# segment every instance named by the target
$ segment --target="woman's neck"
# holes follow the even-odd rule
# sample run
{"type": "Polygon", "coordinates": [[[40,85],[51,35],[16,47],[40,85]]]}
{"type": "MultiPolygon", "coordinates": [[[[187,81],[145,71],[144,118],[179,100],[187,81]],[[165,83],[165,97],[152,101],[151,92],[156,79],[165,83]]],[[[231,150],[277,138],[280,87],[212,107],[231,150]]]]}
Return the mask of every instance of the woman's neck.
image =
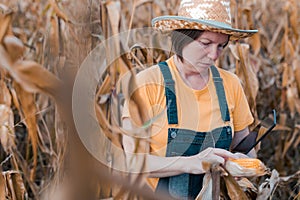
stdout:
{"type": "Polygon", "coordinates": [[[174,58],[174,62],[177,69],[181,77],[186,84],[188,86],[191,88],[196,90],[200,90],[204,88],[207,84],[209,80],[209,68],[202,70],[194,70],[193,66],[191,66],[183,62],[176,56],[174,58]]]}

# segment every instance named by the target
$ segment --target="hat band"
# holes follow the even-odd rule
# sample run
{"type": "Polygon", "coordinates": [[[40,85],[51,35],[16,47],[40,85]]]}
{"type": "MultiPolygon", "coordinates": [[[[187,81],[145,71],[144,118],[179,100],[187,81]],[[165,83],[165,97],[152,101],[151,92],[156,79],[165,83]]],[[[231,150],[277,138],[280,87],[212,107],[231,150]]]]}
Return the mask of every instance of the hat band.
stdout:
{"type": "Polygon", "coordinates": [[[211,26],[212,25],[216,27],[216,28],[227,29],[232,29],[232,27],[231,25],[226,23],[213,20],[195,19],[187,17],[177,16],[159,16],[161,17],[157,17],[152,20],[152,25],[154,25],[156,21],[165,20],[180,20],[192,22],[200,23],[202,24],[211,26]]]}

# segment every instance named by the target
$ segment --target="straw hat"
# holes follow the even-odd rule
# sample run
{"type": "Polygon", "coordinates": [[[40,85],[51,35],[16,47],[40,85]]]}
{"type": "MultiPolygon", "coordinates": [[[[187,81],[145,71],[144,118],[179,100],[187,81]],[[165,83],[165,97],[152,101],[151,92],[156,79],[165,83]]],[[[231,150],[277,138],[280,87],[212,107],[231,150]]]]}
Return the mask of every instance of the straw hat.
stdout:
{"type": "Polygon", "coordinates": [[[162,31],[171,31],[177,29],[193,29],[206,30],[216,32],[224,33],[230,35],[230,40],[236,40],[241,38],[245,38],[250,36],[257,32],[257,30],[244,30],[233,28],[231,24],[230,0],[182,0],[179,9],[177,16],[163,16],[157,17],[152,20],[152,26],[162,31]]]}

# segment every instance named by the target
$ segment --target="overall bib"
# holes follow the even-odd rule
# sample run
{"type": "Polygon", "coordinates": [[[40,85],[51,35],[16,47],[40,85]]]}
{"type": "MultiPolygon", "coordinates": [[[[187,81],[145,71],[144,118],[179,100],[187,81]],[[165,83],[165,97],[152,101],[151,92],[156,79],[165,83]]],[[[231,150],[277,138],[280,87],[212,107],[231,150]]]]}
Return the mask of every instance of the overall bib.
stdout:
{"type": "MultiPolygon", "coordinates": [[[[192,130],[176,128],[168,128],[168,140],[166,153],[166,157],[179,156],[190,156],[195,155],[209,147],[214,147],[229,150],[232,139],[232,131],[230,126],[223,126],[208,132],[199,132],[192,130]]],[[[167,192],[173,197],[177,199],[195,199],[201,190],[204,174],[197,175],[191,174],[181,174],[175,176],[160,178],[157,186],[156,191],[167,192]]],[[[175,89],[175,83],[173,79],[169,68],[166,62],[160,62],[159,66],[164,78],[166,102],[167,110],[168,124],[178,124],[177,107],[175,89]]],[[[221,115],[224,122],[230,122],[230,117],[222,80],[218,71],[215,66],[211,66],[211,69],[218,99],[221,115]]]]}

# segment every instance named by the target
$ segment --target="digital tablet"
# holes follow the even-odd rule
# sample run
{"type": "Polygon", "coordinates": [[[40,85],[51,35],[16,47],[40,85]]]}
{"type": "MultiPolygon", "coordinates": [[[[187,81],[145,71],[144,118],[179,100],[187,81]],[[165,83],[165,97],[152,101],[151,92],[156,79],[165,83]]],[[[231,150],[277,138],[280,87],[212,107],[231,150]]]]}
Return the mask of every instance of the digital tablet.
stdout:
{"type": "Polygon", "coordinates": [[[246,154],[252,149],[270,133],[276,125],[276,112],[274,109],[272,113],[273,115],[273,117],[272,118],[268,116],[269,117],[264,118],[254,129],[254,130],[249,133],[249,135],[242,139],[238,145],[233,149],[232,148],[232,152],[238,152],[246,154]]]}

